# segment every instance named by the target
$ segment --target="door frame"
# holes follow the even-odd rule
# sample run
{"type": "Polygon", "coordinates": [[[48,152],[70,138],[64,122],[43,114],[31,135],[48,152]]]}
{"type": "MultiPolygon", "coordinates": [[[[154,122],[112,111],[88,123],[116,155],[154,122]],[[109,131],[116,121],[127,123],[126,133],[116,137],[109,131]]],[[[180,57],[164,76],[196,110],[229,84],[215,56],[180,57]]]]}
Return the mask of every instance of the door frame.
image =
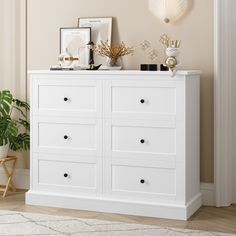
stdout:
{"type": "Polygon", "coordinates": [[[215,59],[214,66],[215,67],[214,72],[214,157],[215,163],[214,167],[215,173],[214,172],[216,205],[217,207],[228,206],[232,204],[233,195],[232,191],[233,181],[233,170],[232,166],[233,162],[232,155],[232,107],[232,97],[231,90],[232,78],[231,51],[229,49],[232,44],[231,35],[231,15],[230,0],[214,0],[215,33],[214,38],[215,50],[214,55],[215,59]]]}

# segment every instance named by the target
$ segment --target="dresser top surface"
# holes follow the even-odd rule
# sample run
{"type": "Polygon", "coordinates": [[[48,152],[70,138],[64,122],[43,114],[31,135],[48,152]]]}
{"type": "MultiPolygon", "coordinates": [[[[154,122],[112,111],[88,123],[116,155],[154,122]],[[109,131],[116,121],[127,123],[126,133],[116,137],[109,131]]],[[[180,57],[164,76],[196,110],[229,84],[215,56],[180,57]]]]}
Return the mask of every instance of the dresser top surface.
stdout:
{"type": "MultiPolygon", "coordinates": [[[[149,76],[147,75],[154,76],[170,76],[171,74],[171,72],[167,71],[148,71],[128,70],[119,70],[121,71],[107,70],[89,71],[85,70],[65,71],[59,71],[41,70],[31,70],[27,72],[31,75],[35,75],[39,74],[41,75],[45,74],[50,75],[48,74],[55,75],[119,75],[123,76],[130,75],[142,75],[149,76]]],[[[182,76],[201,75],[201,71],[199,70],[179,70],[181,71],[177,71],[176,76],[182,76]]]]}

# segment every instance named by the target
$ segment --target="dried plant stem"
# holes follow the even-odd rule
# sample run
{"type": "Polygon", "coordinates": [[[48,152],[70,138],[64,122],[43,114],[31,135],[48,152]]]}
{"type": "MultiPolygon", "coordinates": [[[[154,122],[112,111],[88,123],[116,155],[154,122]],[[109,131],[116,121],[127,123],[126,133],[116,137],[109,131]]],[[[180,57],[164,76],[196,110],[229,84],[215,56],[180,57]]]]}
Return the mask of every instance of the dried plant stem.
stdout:
{"type": "Polygon", "coordinates": [[[160,41],[161,43],[168,48],[170,47],[173,48],[179,48],[181,43],[181,41],[179,40],[171,40],[170,37],[165,34],[163,34],[162,36],[161,34],[160,41]]]}
{"type": "Polygon", "coordinates": [[[95,52],[99,55],[103,57],[107,57],[111,59],[115,64],[119,58],[124,56],[127,55],[132,54],[134,51],[133,47],[126,47],[126,46],[124,42],[122,42],[117,46],[111,46],[106,42],[101,41],[100,44],[98,44],[95,50],[95,52]]]}

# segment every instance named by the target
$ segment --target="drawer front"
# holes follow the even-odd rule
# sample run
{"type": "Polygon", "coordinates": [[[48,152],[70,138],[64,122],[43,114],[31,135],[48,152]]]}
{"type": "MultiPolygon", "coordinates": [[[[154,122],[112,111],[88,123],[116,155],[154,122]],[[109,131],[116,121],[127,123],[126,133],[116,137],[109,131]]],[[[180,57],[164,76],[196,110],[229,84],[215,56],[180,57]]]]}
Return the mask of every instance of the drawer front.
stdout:
{"type": "MultiPolygon", "coordinates": [[[[177,106],[181,104],[177,100],[177,93],[185,93],[181,86],[171,81],[166,82],[162,81],[156,82],[144,81],[146,82],[134,81],[133,82],[125,81],[121,82],[117,81],[112,81],[107,83],[106,90],[107,95],[106,112],[106,117],[121,118],[130,118],[155,119],[174,120],[177,113],[177,106]]],[[[184,98],[182,94],[179,99],[180,99],[183,105],[184,98]]]]}
{"type": "Polygon", "coordinates": [[[42,80],[34,80],[34,90],[35,94],[33,94],[33,114],[40,115],[51,115],[70,116],[77,115],[81,116],[90,117],[101,116],[101,97],[102,99],[101,90],[101,82],[95,81],[76,81],[76,82],[69,80],[55,80],[57,79],[48,81],[42,80]]]}
{"type": "Polygon", "coordinates": [[[111,162],[107,161],[106,170],[107,168],[106,185],[108,187],[107,192],[108,195],[128,197],[149,199],[164,198],[170,199],[176,197],[176,170],[173,168],[159,168],[154,165],[152,166],[147,166],[135,165],[134,161],[132,165],[128,165],[124,163],[115,162],[111,162]]]}
{"type": "Polygon", "coordinates": [[[67,194],[69,193],[71,194],[80,192],[85,193],[97,193],[102,190],[100,189],[101,183],[101,164],[99,159],[85,158],[66,157],[44,156],[42,155],[34,158],[34,187],[40,190],[47,191],[59,192],[67,194]]]}
{"type": "Polygon", "coordinates": [[[114,120],[106,120],[106,144],[107,144],[105,148],[107,157],[117,158],[122,157],[136,158],[139,157],[143,159],[149,158],[162,158],[166,160],[171,159],[173,160],[176,155],[176,147],[177,143],[176,132],[176,127],[175,122],[154,121],[144,122],[146,121],[114,120]]]}
{"type": "Polygon", "coordinates": [[[55,153],[74,154],[78,154],[96,156],[101,156],[102,129],[101,120],[92,119],[72,118],[68,119],[62,118],[36,118],[35,116],[34,120],[33,131],[34,136],[33,148],[33,152],[55,153]]]}

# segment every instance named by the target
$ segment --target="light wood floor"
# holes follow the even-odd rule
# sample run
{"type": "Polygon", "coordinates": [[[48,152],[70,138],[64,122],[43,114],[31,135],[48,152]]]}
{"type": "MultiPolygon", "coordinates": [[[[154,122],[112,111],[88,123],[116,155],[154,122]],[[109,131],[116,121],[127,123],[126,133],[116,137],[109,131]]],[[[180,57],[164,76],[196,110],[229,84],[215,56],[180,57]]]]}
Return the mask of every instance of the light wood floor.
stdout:
{"type": "Polygon", "coordinates": [[[169,220],[154,218],[131,216],[121,215],[91,212],[63,209],[33,206],[25,205],[24,191],[20,191],[16,193],[8,193],[7,197],[4,200],[0,198],[0,209],[3,210],[17,211],[34,213],[38,213],[54,215],[70,216],[84,218],[94,218],[102,220],[117,221],[134,223],[155,225],[179,228],[193,229],[218,232],[231,233],[236,234],[236,205],[226,208],[203,207],[188,221],[183,221],[169,220]]]}

